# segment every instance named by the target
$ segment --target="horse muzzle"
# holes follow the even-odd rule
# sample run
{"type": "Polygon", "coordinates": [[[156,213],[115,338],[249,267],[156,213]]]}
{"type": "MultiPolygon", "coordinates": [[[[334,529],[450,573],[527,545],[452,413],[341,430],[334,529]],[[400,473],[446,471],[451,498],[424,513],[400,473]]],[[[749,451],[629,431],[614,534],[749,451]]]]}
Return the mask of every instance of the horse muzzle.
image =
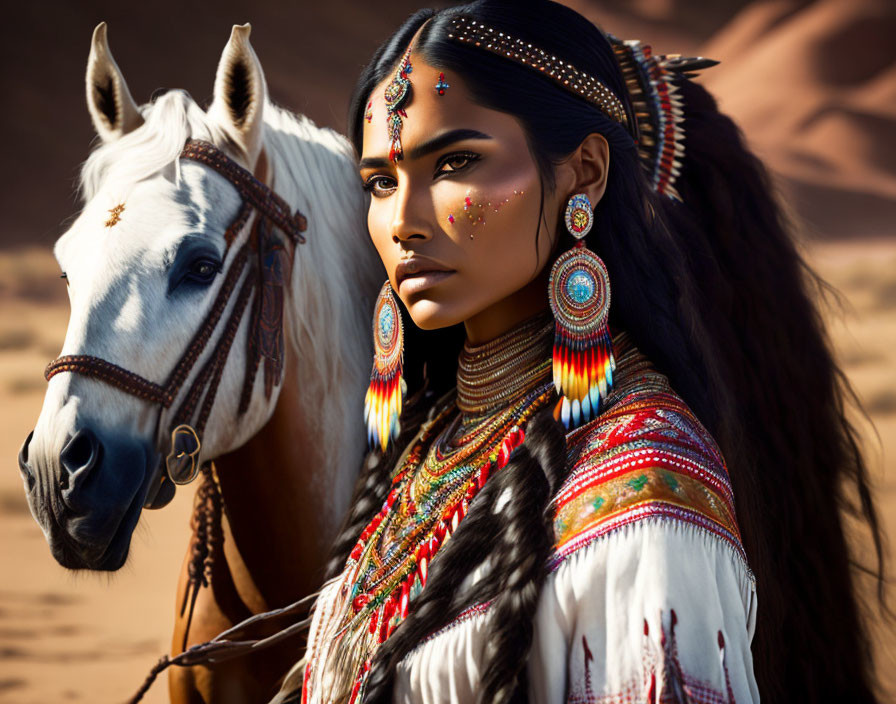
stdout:
{"type": "MultiPolygon", "coordinates": [[[[65,437],[58,451],[49,451],[50,442],[37,442],[33,431],[20,449],[18,460],[31,510],[46,535],[52,554],[61,565],[70,569],[117,570],[126,562],[132,534],[148,496],[154,472],[148,471],[160,462],[155,452],[143,441],[89,426],[80,426],[65,437]]],[[[153,501],[164,500],[160,487],[153,487],[153,501]]]]}

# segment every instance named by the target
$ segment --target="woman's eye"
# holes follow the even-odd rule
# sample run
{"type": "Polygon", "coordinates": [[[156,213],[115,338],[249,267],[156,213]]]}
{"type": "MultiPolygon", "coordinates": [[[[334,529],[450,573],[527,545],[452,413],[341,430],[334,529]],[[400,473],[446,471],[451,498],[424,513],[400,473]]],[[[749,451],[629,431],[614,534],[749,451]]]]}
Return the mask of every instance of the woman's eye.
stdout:
{"type": "Polygon", "coordinates": [[[188,274],[188,278],[199,283],[210,283],[219,271],[219,266],[217,262],[206,259],[200,259],[191,264],[188,274]]]}
{"type": "Polygon", "coordinates": [[[468,166],[473,162],[479,159],[479,155],[465,152],[447,155],[441,159],[437,167],[436,175],[447,174],[462,170],[468,166]]]}
{"type": "Polygon", "coordinates": [[[394,191],[395,185],[393,179],[383,176],[372,176],[363,185],[364,190],[371,193],[376,197],[383,197],[394,191]]]}

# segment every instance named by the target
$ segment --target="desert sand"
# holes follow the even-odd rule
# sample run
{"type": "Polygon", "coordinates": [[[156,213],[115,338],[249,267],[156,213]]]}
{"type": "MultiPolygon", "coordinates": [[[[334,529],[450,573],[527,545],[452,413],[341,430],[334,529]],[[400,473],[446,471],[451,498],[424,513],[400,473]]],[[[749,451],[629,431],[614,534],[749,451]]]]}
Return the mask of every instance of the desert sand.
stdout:
{"type": "MultiPolygon", "coordinates": [[[[699,4],[682,2],[640,2],[632,15],[613,2],[599,9],[585,0],[570,3],[623,36],[653,39],[665,50],[675,46],[723,60],[702,79],[743,127],[752,147],[774,170],[789,208],[799,217],[805,257],[843,296],[843,306],[831,305],[826,315],[835,349],[874,426],[856,416],[865,436],[879,510],[887,533],[896,537],[896,234],[891,224],[896,216],[896,128],[896,73],[891,36],[895,16],[887,4],[870,0],[809,2],[798,6],[783,2],[753,3],[716,33],[719,9],[700,26],[698,13],[690,12],[695,26],[674,24],[675,14],[699,4]]],[[[120,702],[132,694],[158,656],[167,650],[174,609],[175,581],[187,543],[191,488],[181,489],[173,503],[161,511],[144,513],[125,569],[111,576],[71,574],[56,565],[26,504],[15,461],[16,452],[38,416],[44,391],[43,366],[59,352],[67,321],[66,294],[47,243],[72,205],[61,196],[47,201],[30,196],[45,184],[67,195],[77,161],[87,154],[79,68],[57,95],[67,110],[45,105],[41,116],[27,121],[29,131],[76,110],[78,139],[65,141],[58,137],[65,126],[52,123],[56,138],[19,157],[29,168],[16,171],[27,188],[10,207],[12,228],[3,233],[0,254],[0,457],[5,458],[0,490],[0,704],[30,704],[71,701],[120,702]],[[37,223],[34,238],[20,230],[37,223]]],[[[282,35],[266,48],[262,32],[252,35],[280,101],[337,127],[349,85],[306,76],[312,97],[296,94],[294,77],[283,69],[290,51],[282,35]]],[[[879,671],[892,700],[896,701],[896,635],[874,617],[879,671]]],[[[76,65],[85,59],[89,29],[74,41],[66,24],[52,41],[40,34],[50,53],[76,65]]],[[[225,36],[204,40],[207,85],[225,36]]],[[[125,69],[140,66],[136,56],[127,57],[127,42],[117,45],[112,27],[113,50],[129,59],[125,69]]],[[[160,680],[144,701],[167,702],[165,682],[160,680]]],[[[358,68],[344,56],[332,70],[346,77],[358,68]]],[[[869,559],[868,540],[856,533],[857,553],[869,559]]],[[[378,37],[393,23],[371,15],[378,37]]],[[[60,6],[58,14],[67,22],[87,24],[60,6]]],[[[896,548],[889,546],[890,563],[896,562],[896,548]]],[[[729,15],[741,3],[724,4],[729,15]]],[[[119,25],[137,21],[119,16],[119,25]]],[[[134,91],[140,102],[150,95],[134,91]]]]}

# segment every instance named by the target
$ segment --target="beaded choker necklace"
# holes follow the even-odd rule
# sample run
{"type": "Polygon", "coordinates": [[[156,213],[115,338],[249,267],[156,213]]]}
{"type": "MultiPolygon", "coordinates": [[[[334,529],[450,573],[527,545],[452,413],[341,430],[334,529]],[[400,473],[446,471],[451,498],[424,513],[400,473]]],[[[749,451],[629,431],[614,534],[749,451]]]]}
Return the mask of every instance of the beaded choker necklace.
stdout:
{"type": "Polygon", "coordinates": [[[548,377],[551,372],[551,349],[554,327],[552,318],[547,311],[532,317],[498,338],[476,347],[466,342],[459,358],[457,381],[457,407],[466,415],[478,416],[504,406],[523,395],[534,386],[548,377]]]}
{"type": "Polygon", "coordinates": [[[376,650],[407,615],[412,601],[426,585],[429,563],[457,528],[490,475],[506,466],[512,451],[524,441],[524,426],[536,411],[548,405],[554,393],[550,357],[552,325],[549,315],[538,315],[487,345],[465,346],[458,375],[459,395],[463,383],[465,404],[448,398],[424,426],[393,474],[391,488],[382,509],[365,528],[350,555],[333,608],[321,617],[319,642],[325,651],[313,658],[325,671],[313,672],[309,663],[305,681],[323,689],[323,701],[358,701],[362,695],[367,672],[376,650]]]}

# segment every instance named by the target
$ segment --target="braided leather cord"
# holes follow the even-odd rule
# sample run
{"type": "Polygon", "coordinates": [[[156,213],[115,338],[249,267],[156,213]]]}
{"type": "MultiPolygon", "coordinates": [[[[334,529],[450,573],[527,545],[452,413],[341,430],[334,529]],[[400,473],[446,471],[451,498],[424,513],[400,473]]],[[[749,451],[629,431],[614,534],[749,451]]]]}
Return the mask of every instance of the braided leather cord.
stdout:
{"type": "Polygon", "coordinates": [[[199,162],[211,167],[227,178],[239,191],[244,199],[265,215],[290,238],[293,243],[305,243],[305,238],[301,233],[307,229],[307,220],[301,212],[292,213],[289,206],[283,199],[255,177],[252,173],[240,166],[212,144],[199,140],[189,140],[180,155],[183,158],[199,162]]]}

